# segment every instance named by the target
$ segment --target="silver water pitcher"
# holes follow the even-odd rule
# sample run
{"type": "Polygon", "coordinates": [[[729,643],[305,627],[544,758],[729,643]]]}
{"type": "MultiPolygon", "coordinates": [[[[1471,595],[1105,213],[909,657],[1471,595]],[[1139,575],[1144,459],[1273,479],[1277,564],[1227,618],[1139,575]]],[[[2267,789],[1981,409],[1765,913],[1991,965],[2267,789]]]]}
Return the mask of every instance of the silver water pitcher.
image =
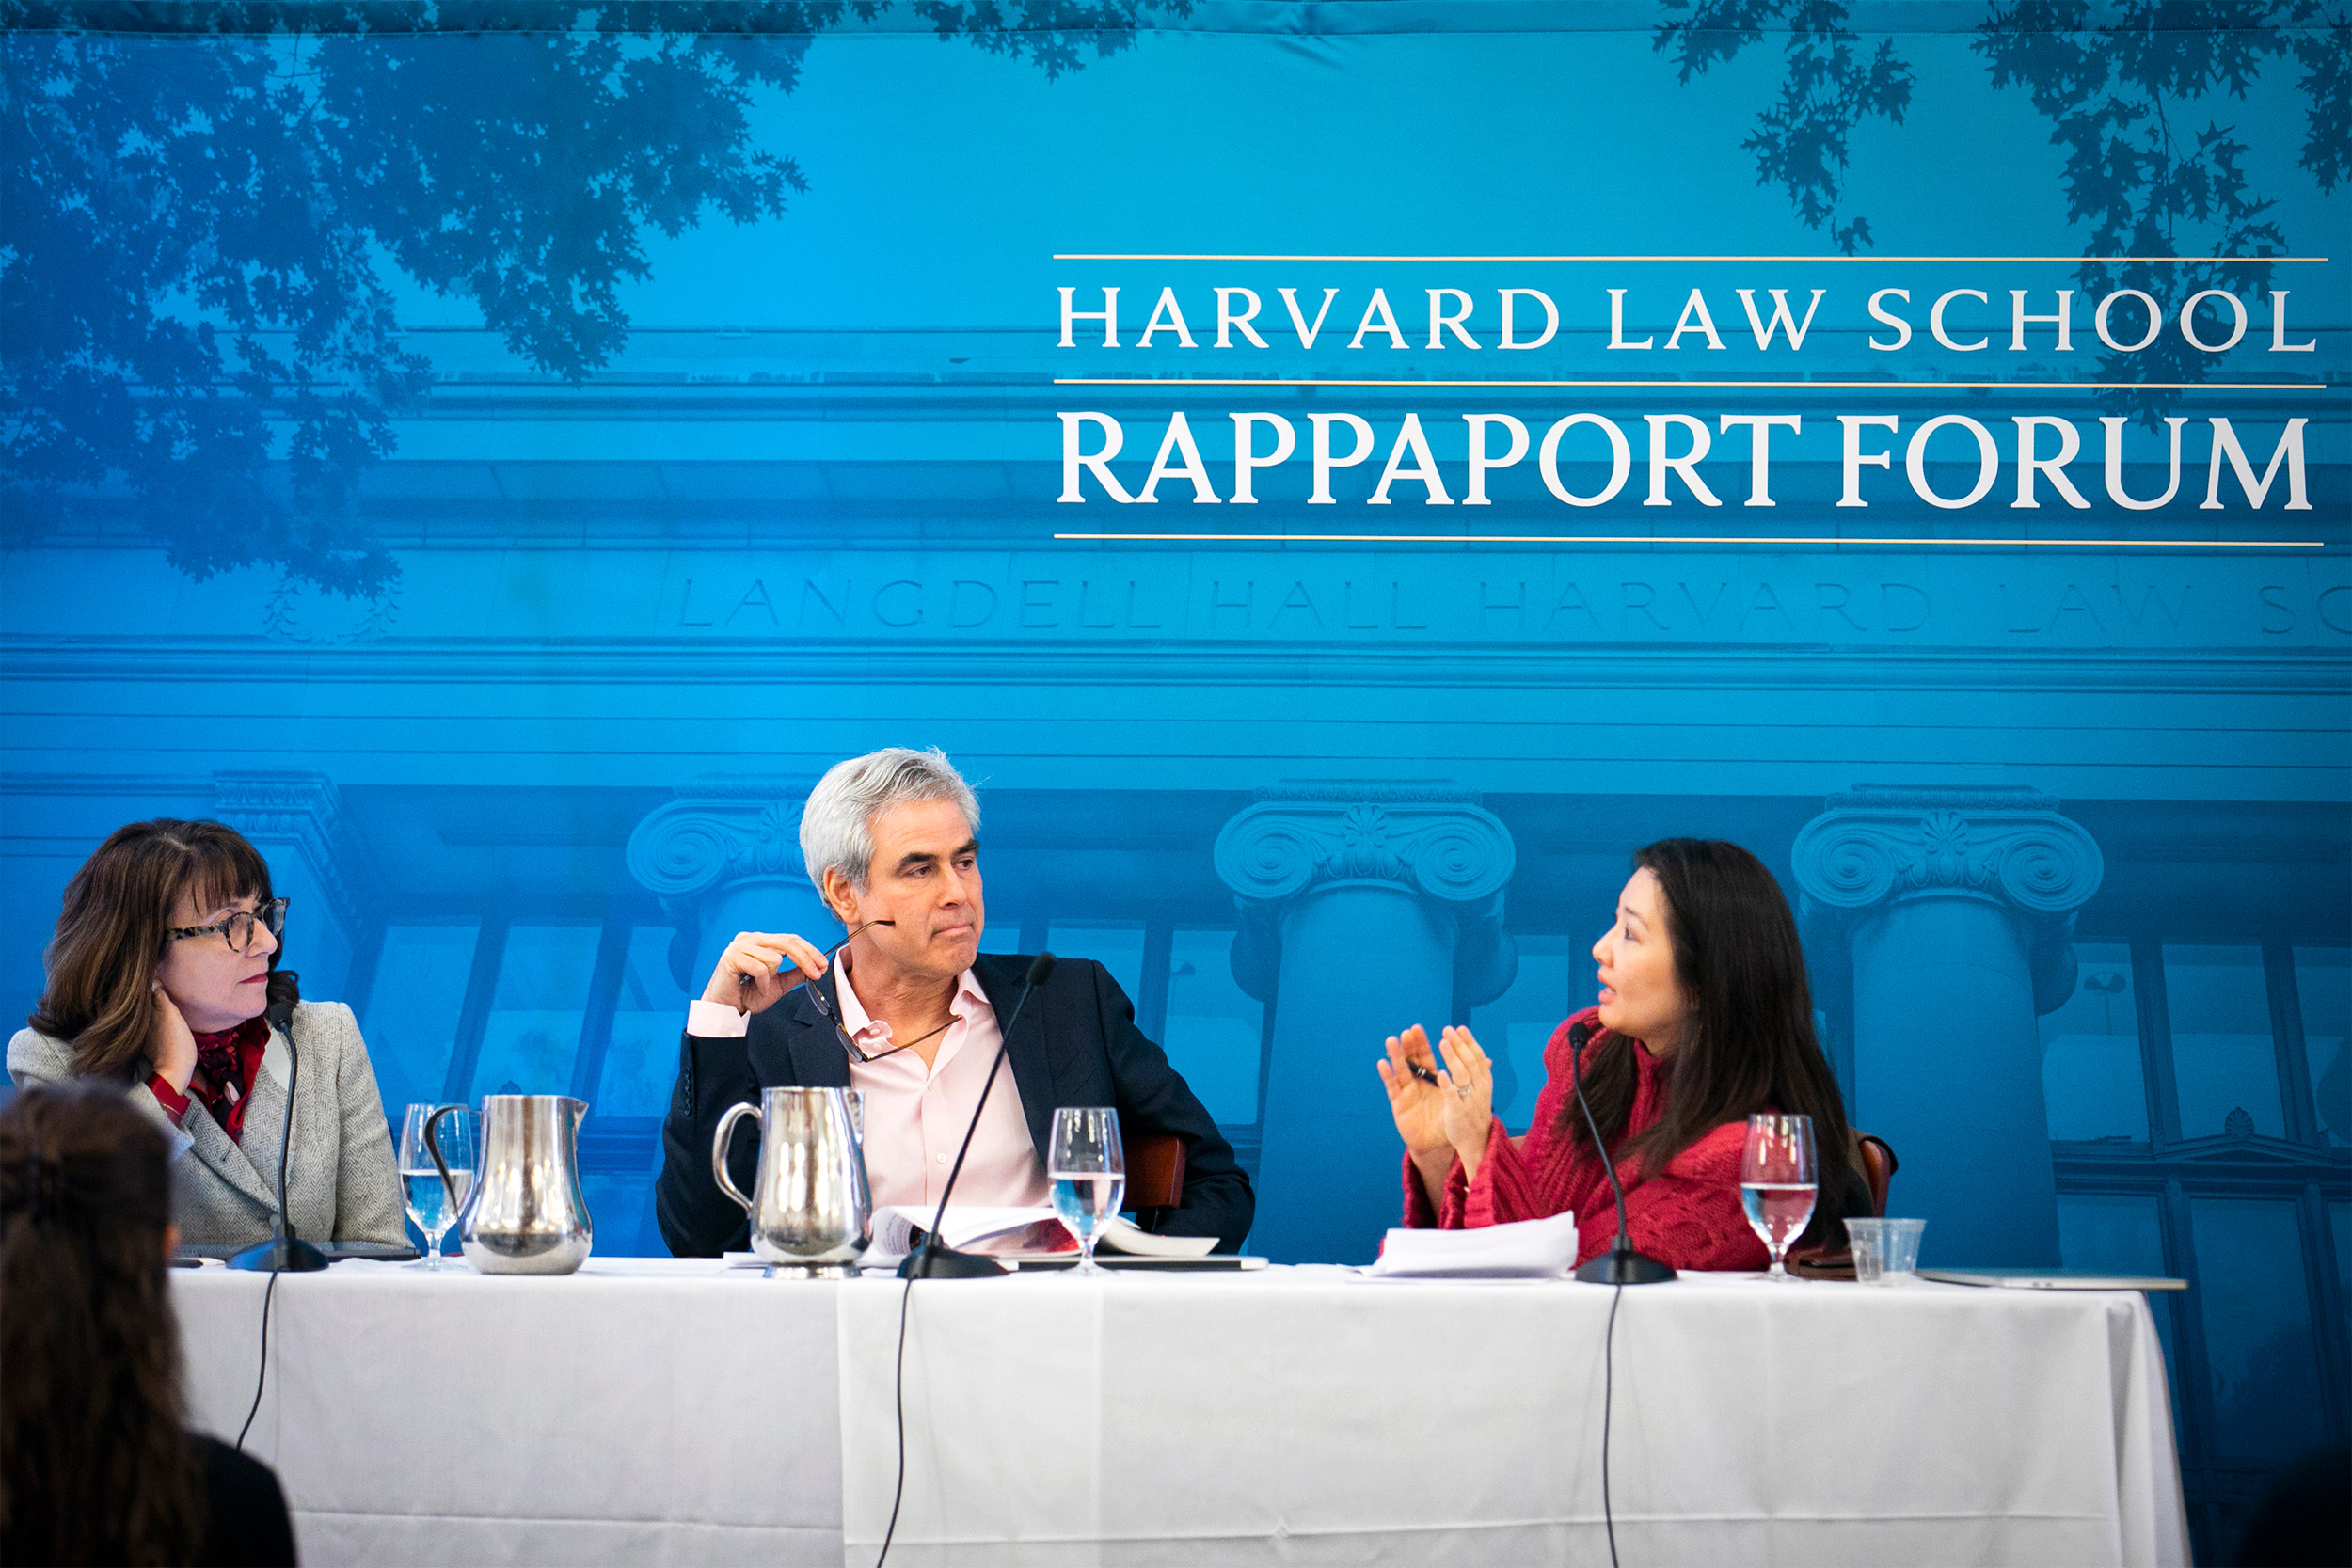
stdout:
{"type": "Polygon", "coordinates": [[[862,1148],[862,1101],[856,1090],[837,1087],[774,1086],[765,1089],[760,1104],[739,1103],[730,1108],[717,1127],[712,1148],[712,1170],[719,1187],[748,1212],[753,1251],[778,1273],[808,1277],[853,1277],[856,1260],[870,1241],[872,1204],[862,1148]],[[747,1196],[733,1181],[726,1164],[732,1134],[742,1117],[758,1115],[762,1138],[754,1196],[747,1196]]]}
{"type": "MultiPolygon", "coordinates": [[[[593,1251],[593,1226],[579,1179],[578,1132],[588,1104],[572,1097],[553,1095],[490,1095],[481,1101],[476,1165],[456,1224],[463,1255],[483,1274],[564,1275],[577,1271],[593,1251]]],[[[446,1106],[427,1123],[427,1141],[446,1180],[451,1178],[432,1132],[446,1106]]]]}

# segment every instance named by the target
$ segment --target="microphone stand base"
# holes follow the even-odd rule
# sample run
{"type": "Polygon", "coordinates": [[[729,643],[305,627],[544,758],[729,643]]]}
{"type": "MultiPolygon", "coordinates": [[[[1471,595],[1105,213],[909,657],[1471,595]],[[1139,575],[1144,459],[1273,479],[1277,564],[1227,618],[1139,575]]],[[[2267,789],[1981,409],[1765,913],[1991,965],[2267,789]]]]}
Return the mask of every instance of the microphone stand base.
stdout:
{"type": "Polygon", "coordinates": [[[1002,1277],[1012,1271],[996,1259],[942,1246],[926,1246],[909,1254],[897,1269],[898,1277],[905,1279],[929,1279],[1002,1277]]]}
{"type": "Polygon", "coordinates": [[[315,1272],[328,1267],[330,1260],[316,1248],[294,1237],[279,1237],[234,1255],[227,1261],[230,1268],[255,1272],[275,1273],[315,1272]]]}
{"type": "Polygon", "coordinates": [[[1677,1272],[1672,1266],[1629,1249],[1611,1250],[1576,1269],[1575,1277],[1583,1282],[1621,1286],[1669,1282],[1677,1278],[1677,1272]]]}

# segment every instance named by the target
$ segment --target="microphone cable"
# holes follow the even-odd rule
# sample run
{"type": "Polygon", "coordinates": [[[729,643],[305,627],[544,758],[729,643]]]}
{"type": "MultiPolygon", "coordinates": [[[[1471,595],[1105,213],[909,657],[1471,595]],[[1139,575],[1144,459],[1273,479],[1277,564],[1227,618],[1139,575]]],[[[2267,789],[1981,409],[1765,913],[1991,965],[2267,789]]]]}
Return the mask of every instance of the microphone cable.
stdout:
{"type": "MultiPolygon", "coordinates": [[[[1034,990],[1050,976],[1057,961],[1049,951],[1035,958],[1026,973],[1024,990],[1001,1031],[998,1048],[936,1210],[933,1224],[919,1251],[937,1246],[946,1210],[996,1076],[1005,1064],[1011,1033],[1034,990]]],[[[897,1459],[892,1511],[875,1568],[884,1568],[902,1505],[906,1467],[906,1437],[903,1402],[904,1363],[912,1290],[919,1275],[910,1273],[904,1278],[895,1355],[894,1394],[897,1459]]]]}
{"type": "Polygon", "coordinates": [[[1613,1513],[1611,1497],[1610,1444],[1613,1394],[1613,1326],[1625,1286],[1619,1284],[1614,1287],[1604,1339],[1604,1418],[1601,1453],[1601,1472],[1605,1523],[1612,1568],[1617,1568],[1618,1559],[1613,1528],[1613,1513]]]}
{"type": "Polygon", "coordinates": [[[242,1453],[247,1433],[257,1415],[266,1380],[266,1364],[270,1309],[276,1285],[280,1275],[273,1271],[265,1288],[260,1339],[261,1360],[253,1400],[234,1445],[236,1449],[242,1453]]]}
{"type": "Polygon", "coordinates": [[[890,1550],[902,1502],[906,1467],[906,1439],[903,1402],[904,1381],[904,1354],[906,1346],[909,1309],[914,1278],[911,1275],[903,1282],[897,1342],[894,1392],[897,1458],[893,1502],[889,1521],[876,1568],[882,1568],[890,1550]]]}

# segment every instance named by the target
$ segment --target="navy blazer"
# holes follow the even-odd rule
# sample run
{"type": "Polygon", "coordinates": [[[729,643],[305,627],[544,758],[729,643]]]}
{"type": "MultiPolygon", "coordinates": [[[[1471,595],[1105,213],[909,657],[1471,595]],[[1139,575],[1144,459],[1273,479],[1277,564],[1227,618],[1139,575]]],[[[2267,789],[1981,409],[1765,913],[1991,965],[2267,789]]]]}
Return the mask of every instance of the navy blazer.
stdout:
{"type": "MultiPolygon", "coordinates": [[[[1238,1252],[1254,1220],[1251,1185],[1208,1113],[1158,1047],[1136,1026],[1132,1004],[1103,965],[1091,959],[1062,958],[1027,1004],[1006,1043],[1006,1066],[1018,1091],[1041,1163],[1046,1154],[1057,1106],[1115,1105],[1127,1141],[1146,1132],[1174,1132],[1188,1148],[1183,1204],[1156,1228],[1166,1234],[1216,1236],[1221,1252],[1238,1252]]],[[[680,1070],[663,1129],[663,1164],[656,1188],[657,1217],[666,1243],[678,1256],[712,1256],[748,1246],[748,1217],[713,1180],[709,1156],[718,1121],[735,1103],[757,1102],[761,1090],[771,1085],[850,1086],[848,1057],[835,1029],[805,996],[803,985],[749,1021],[744,1037],[682,1037],[680,1070]]],[[[1032,959],[1026,956],[980,954],[972,970],[1001,1021],[1016,1003],[1032,959]]],[[[738,1134],[729,1168],[740,1189],[754,1191],[756,1139],[738,1134]]],[[[833,1000],[837,967],[818,981],[833,1000]]]]}

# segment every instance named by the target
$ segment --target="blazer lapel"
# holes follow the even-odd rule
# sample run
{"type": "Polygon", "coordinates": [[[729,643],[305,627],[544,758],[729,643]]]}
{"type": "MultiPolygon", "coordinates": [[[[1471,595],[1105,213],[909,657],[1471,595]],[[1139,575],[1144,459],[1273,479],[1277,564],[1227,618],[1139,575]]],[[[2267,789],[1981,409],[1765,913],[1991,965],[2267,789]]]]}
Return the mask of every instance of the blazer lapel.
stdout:
{"type": "MultiPolygon", "coordinates": [[[[784,1041],[790,1063],[793,1082],[801,1085],[848,1087],[850,1084],[848,1058],[838,1031],[804,993],[808,987],[801,987],[781,1002],[784,1041]]],[[[827,1001],[834,1006],[838,1016],[835,984],[837,966],[833,967],[814,984],[824,987],[827,1001]]]]}
{"type": "MultiPolygon", "coordinates": [[[[275,1188],[236,1141],[231,1140],[200,1100],[193,1101],[182,1128],[192,1139],[192,1151],[220,1177],[272,1213],[278,1208],[275,1188]]],[[[274,1025],[247,1101],[245,1126],[269,1138],[282,1130],[284,1117],[294,1113],[288,1085],[293,1073],[292,1055],[283,1025],[274,1025]]]]}
{"type": "Polygon", "coordinates": [[[257,1089],[262,1076],[273,1080],[283,1093],[294,1075],[289,1041],[278,1028],[272,1028],[256,1081],[257,1089]]]}
{"type": "MultiPolygon", "coordinates": [[[[1005,1039],[1006,1053],[1039,1159],[1043,1163],[1049,1152],[1054,1108],[1057,1103],[1040,998],[1033,995],[1005,1039]]],[[[1028,962],[1025,958],[981,955],[973,967],[1002,1029],[1021,997],[1028,962]]]]}
{"type": "MultiPolygon", "coordinates": [[[[277,1196],[246,1154],[212,1117],[202,1101],[193,1099],[181,1129],[191,1138],[191,1152],[229,1184],[270,1212],[277,1212],[277,1196]]],[[[261,1080],[257,1077],[255,1093],[261,1092],[261,1080]]],[[[282,1104],[282,1086],[277,1092],[282,1104]]]]}

